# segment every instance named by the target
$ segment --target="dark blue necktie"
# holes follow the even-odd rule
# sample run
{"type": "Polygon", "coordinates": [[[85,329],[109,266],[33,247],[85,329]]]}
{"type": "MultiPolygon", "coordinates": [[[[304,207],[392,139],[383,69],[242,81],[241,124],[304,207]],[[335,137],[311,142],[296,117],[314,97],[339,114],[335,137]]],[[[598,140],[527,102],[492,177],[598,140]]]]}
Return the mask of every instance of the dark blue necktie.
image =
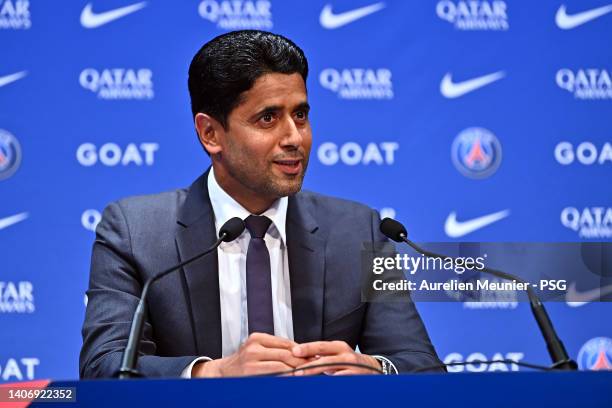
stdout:
{"type": "Polygon", "coordinates": [[[274,335],[274,329],[272,299],[270,258],[266,244],[263,238],[271,223],[270,219],[264,216],[257,216],[251,215],[245,219],[246,227],[250,233],[251,237],[247,251],[246,268],[247,301],[248,319],[248,328],[249,334],[256,332],[266,333],[274,335]]]}

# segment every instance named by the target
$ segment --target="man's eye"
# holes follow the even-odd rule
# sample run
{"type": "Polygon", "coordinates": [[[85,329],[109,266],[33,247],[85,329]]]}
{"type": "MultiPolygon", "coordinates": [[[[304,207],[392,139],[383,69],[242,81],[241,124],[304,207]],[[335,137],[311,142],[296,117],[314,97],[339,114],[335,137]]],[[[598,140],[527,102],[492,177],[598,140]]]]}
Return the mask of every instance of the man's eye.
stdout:
{"type": "Polygon", "coordinates": [[[304,111],[300,111],[296,112],[296,117],[301,120],[305,120],[307,117],[307,113],[304,111]]]}
{"type": "Polygon", "coordinates": [[[261,119],[262,121],[268,123],[272,122],[273,118],[273,115],[269,113],[265,114],[261,117],[261,119]]]}

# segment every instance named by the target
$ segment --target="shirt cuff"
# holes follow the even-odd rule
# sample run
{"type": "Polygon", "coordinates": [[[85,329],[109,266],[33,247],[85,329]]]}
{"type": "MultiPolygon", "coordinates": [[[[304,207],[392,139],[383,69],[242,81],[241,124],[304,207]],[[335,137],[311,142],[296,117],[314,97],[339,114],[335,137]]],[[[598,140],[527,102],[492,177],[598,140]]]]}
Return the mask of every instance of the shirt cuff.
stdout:
{"type": "Polygon", "coordinates": [[[180,377],[185,379],[189,379],[192,378],[191,373],[192,375],[192,370],[195,364],[202,361],[212,361],[212,359],[208,357],[199,357],[193,360],[182,372],[180,377]]]}
{"type": "Polygon", "coordinates": [[[396,367],[391,360],[383,356],[377,355],[370,356],[378,360],[381,364],[383,368],[383,374],[388,375],[395,375],[399,374],[399,373],[396,367]]]}

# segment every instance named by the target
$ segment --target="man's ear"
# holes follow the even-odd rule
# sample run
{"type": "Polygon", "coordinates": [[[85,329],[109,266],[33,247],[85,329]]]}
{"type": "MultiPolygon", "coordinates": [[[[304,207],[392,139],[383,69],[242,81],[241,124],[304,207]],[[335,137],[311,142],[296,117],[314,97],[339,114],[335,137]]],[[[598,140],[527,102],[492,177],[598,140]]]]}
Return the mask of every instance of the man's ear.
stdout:
{"type": "Polygon", "coordinates": [[[222,125],[213,117],[207,114],[201,113],[197,113],[195,117],[195,127],[201,144],[211,156],[220,153],[222,149],[220,142],[224,138],[225,131],[222,125]]]}

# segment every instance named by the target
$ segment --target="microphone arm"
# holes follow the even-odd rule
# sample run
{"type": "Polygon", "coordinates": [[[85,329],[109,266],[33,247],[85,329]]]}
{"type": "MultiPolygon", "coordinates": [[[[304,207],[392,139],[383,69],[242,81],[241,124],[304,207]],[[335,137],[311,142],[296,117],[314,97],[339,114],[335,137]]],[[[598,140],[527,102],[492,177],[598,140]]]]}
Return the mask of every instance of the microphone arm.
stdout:
{"type": "MultiPolygon", "coordinates": [[[[532,312],[547,346],[548,352],[553,362],[552,368],[562,370],[577,370],[577,365],[569,356],[562,342],[558,336],[550,318],[543,304],[535,292],[527,282],[520,278],[511,274],[490,268],[486,267],[478,270],[505,280],[514,280],[520,283],[526,283],[527,292],[532,312]]],[[[423,249],[408,239],[404,232],[400,232],[399,237],[403,242],[407,244],[417,252],[431,258],[448,259],[453,257],[440,255],[423,249]]]]}
{"type": "Polygon", "coordinates": [[[228,242],[234,240],[243,232],[245,227],[244,223],[241,219],[234,217],[224,224],[220,230],[219,237],[215,243],[203,252],[153,276],[147,280],[143,288],[139,302],[133,316],[129,335],[126,347],[123,353],[121,366],[119,370],[119,379],[127,379],[141,376],[136,368],[138,357],[139,344],[142,337],[146,307],[146,301],[150,286],[159,279],[206,255],[215,250],[223,241],[228,242]]]}
{"type": "Polygon", "coordinates": [[[159,279],[176,270],[206,255],[216,249],[223,240],[224,235],[216,241],[214,245],[203,252],[179,264],[157,274],[147,280],[143,288],[141,296],[133,317],[127,344],[123,354],[121,367],[119,371],[119,379],[139,377],[140,375],[136,369],[138,354],[138,347],[142,335],[144,324],[144,318],[146,310],[146,300],[151,284],[159,279]]]}

